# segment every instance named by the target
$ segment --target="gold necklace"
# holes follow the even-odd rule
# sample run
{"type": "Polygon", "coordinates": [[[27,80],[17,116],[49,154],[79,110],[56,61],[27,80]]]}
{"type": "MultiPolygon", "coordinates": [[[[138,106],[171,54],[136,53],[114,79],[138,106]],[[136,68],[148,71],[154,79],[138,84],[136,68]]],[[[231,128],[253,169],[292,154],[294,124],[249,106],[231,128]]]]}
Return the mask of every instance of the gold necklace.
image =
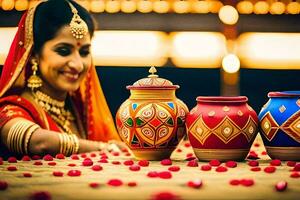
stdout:
{"type": "Polygon", "coordinates": [[[65,132],[69,134],[73,134],[72,131],[70,127],[71,123],[70,121],[74,121],[74,117],[71,112],[65,109],[65,102],[63,101],[59,101],[52,98],[48,95],[40,91],[34,91],[36,92],[32,92],[35,100],[51,117],[65,132]]]}

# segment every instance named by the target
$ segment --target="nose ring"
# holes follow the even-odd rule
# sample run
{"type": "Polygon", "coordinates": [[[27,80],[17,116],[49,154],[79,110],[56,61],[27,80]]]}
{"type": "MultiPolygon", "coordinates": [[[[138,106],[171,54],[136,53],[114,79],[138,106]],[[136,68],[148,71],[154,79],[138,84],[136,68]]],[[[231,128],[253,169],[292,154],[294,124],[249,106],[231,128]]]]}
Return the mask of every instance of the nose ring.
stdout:
{"type": "Polygon", "coordinates": [[[73,61],[69,61],[68,64],[69,67],[75,67],[75,63],[73,61]]]}

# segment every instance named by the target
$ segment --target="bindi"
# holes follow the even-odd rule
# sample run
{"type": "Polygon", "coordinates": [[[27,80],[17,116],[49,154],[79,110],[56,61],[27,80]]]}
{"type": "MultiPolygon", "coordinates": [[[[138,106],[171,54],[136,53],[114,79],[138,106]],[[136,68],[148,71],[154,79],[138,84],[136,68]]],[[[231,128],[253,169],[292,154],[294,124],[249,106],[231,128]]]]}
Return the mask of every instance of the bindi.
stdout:
{"type": "Polygon", "coordinates": [[[78,47],[82,45],[80,44],[82,43],[78,42],[76,43],[78,47]]]}

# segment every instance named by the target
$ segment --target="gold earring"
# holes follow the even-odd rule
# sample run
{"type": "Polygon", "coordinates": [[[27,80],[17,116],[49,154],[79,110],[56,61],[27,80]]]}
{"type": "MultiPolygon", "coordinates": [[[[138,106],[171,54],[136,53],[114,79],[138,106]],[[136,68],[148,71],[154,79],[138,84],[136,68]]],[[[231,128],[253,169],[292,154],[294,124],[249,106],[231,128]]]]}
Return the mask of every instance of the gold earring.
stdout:
{"type": "Polygon", "coordinates": [[[31,61],[32,65],[32,69],[33,73],[29,78],[27,82],[27,86],[33,90],[42,86],[42,81],[40,77],[39,76],[38,77],[36,73],[38,69],[38,64],[36,60],[37,59],[32,59],[31,61]]]}

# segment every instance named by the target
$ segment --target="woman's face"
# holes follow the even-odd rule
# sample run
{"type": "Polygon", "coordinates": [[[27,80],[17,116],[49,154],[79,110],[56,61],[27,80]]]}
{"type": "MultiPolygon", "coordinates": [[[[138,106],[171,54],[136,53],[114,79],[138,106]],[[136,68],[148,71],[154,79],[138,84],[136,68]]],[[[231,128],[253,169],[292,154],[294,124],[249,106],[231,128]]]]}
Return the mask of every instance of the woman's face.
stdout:
{"type": "Polygon", "coordinates": [[[39,71],[43,80],[43,86],[46,91],[50,92],[54,92],[54,95],[59,95],[59,94],[77,90],[84,77],[86,76],[88,70],[91,65],[91,60],[92,60],[90,52],[91,40],[89,33],[81,39],[75,39],[72,35],[69,26],[64,26],[58,31],[57,35],[53,39],[46,42],[43,47],[40,55],[38,60],[39,64],[39,71]]]}

